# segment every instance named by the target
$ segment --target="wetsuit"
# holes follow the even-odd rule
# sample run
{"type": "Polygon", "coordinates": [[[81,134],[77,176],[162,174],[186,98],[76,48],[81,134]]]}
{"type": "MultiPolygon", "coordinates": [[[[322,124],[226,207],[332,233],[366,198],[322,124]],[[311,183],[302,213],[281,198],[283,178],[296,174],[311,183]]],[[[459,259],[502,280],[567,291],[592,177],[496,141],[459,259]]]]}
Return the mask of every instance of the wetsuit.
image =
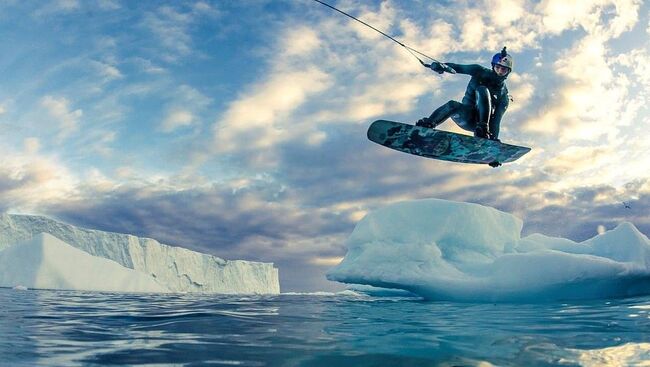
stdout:
{"type": "Polygon", "coordinates": [[[489,132],[492,138],[497,138],[499,134],[500,122],[509,104],[508,90],[505,83],[507,76],[499,76],[492,70],[476,64],[466,65],[450,63],[445,64],[460,74],[466,74],[471,76],[462,103],[451,100],[434,111],[428,119],[427,123],[435,127],[451,117],[457,125],[466,130],[474,132],[478,126],[483,126],[484,129],[489,127],[489,132]]]}

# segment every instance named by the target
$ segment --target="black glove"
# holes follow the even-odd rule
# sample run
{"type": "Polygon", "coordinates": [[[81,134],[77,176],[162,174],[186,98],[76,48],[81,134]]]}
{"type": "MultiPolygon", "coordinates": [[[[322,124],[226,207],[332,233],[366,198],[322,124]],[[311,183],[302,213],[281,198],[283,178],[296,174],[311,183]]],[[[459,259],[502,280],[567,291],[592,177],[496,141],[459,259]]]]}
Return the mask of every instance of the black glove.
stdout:
{"type": "Polygon", "coordinates": [[[440,74],[442,74],[444,73],[446,69],[445,68],[441,63],[437,62],[433,62],[433,63],[429,65],[429,68],[436,72],[440,74]]]}

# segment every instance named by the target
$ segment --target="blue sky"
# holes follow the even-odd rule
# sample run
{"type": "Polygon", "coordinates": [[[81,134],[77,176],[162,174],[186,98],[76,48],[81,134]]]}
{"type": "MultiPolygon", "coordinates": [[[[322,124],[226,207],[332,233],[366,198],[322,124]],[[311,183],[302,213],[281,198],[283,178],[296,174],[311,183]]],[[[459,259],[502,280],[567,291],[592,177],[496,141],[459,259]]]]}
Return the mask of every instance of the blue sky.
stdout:
{"type": "MultiPolygon", "coordinates": [[[[506,45],[515,58],[515,69],[507,81],[514,100],[502,123],[501,140],[532,146],[533,151],[517,162],[497,169],[429,160],[398,153],[368,142],[364,134],[370,122],[380,118],[413,122],[449,99],[461,99],[468,77],[459,75],[438,75],[420,66],[403,48],[355,22],[311,0],[275,1],[174,1],[64,0],[56,1],[4,1],[0,6],[0,69],[0,211],[46,215],[80,226],[134,234],[232,259],[272,261],[279,267],[283,291],[336,289],[322,274],[345,254],[344,240],[366,212],[397,201],[433,197],[488,205],[521,217],[525,234],[537,232],[581,241],[627,220],[646,234],[650,234],[650,139],[646,138],[650,127],[650,4],[635,0],[586,0],[573,5],[564,1],[331,1],[335,5],[438,60],[487,65],[492,55],[506,45]]],[[[450,120],[440,128],[461,132],[450,120]]]]}

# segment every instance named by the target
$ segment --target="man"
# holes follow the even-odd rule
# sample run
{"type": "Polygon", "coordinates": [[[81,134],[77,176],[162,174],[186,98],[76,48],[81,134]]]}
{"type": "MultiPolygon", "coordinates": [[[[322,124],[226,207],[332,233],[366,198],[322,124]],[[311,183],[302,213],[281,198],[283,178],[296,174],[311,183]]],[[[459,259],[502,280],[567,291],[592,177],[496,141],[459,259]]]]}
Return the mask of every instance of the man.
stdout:
{"type": "Polygon", "coordinates": [[[425,127],[434,128],[450,117],[463,129],[474,132],[474,136],[498,140],[500,122],[509,104],[508,90],[505,83],[506,79],[513,67],[513,60],[504,47],[501,52],[494,55],[492,59],[492,70],[476,64],[466,65],[435,62],[425,66],[440,74],[445,72],[466,74],[471,76],[466,92],[461,103],[451,100],[434,111],[430,117],[419,119],[415,125],[425,127]]]}

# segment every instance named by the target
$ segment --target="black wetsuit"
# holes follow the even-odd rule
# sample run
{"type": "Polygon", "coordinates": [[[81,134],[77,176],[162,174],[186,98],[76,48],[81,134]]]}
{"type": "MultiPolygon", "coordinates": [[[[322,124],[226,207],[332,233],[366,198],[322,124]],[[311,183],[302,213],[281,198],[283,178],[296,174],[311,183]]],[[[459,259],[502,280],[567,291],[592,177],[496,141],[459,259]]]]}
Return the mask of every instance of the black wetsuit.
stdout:
{"type": "Polygon", "coordinates": [[[445,64],[460,74],[466,74],[471,76],[462,103],[451,100],[434,111],[429,118],[434,127],[440,124],[450,117],[463,129],[474,132],[479,125],[489,126],[489,131],[493,138],[497,138],[499,134],[500,122],[509,104],[508,90],[505,83],[507,76],[499,76],[492,70],[476,64],[466,65],[450,63],[445,64]]]}

